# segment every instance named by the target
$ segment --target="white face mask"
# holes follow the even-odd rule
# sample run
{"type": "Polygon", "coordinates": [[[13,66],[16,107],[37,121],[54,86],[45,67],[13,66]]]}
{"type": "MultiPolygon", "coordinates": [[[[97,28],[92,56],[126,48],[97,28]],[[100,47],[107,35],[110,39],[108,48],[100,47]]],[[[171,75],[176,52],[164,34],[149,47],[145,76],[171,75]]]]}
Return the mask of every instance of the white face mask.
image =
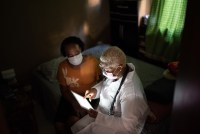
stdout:
{"type": "Polygon", "coordinates": [[[81,53],[75,56],[71,57],[68,58],[69,63],[73,65],[77,65],[81,64],[81,63],[83,59],[83,57],[81,53]]]}
{"type": "Polygon", "coordinates": [[[113,73],[110,73],[103,71],[103,75],[109,79],[113,80],[119,78],[117,76],[113,76],[113,73]]]}

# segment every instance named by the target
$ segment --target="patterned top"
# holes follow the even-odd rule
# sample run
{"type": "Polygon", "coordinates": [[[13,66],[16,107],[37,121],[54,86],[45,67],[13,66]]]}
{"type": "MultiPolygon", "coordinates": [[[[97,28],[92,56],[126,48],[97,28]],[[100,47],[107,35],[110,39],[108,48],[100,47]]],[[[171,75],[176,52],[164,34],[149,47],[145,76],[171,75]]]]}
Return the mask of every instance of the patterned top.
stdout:
{"type": "Polygon", "coordinates": [[[99,78],[100,73],[99,62],[96,58],[90,55],[88,55],[84,57],[84,62],[78,67],[72,67],[72,65],[65,60],[62,62],[60,64],[58,68],[57,78],[59,82],[60,85],[67,86],[73,91],[83,96],[84,95],[86,90],[90,89],[96,83],[99,78]]]}

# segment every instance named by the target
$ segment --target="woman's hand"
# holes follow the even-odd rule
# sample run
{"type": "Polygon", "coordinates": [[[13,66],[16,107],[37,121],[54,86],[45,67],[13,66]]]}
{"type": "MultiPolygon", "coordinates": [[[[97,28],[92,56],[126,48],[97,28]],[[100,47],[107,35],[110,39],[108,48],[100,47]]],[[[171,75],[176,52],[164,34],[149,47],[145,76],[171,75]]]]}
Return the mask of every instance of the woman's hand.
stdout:
{"type": "Polygon", "coordinates": [[[98,114],[98,112],[92,109],[89,109],[88,111],[88,115],[93,118],[96,118],[98,114]]]}
{"type": "Polygon", "coordinates": [[[91,90],[86,90],[84,98],[89,98],[90,100],[95,98],[96,94],[97,94],[97,90],[94,88],[89,89],[91,90]]]}
{"type": "Polygon", "coordinates": [[[73,104],[72,105],[75,111],[77,117],[81,118],[87,114],[87,110],[84,109],[78,104],[75,103],[73,104]]]}

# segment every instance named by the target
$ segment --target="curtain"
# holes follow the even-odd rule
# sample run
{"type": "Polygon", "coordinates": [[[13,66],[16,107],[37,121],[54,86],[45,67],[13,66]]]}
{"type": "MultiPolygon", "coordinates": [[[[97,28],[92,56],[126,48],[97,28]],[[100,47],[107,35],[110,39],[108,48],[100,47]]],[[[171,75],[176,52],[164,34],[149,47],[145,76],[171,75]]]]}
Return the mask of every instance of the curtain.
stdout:
{"type": "Polygon", "coordinates": [[[164,62],[167,62],[175,60],[178,58],[180,49],[181,37],[184,26],[185,15],[186,11],[187,0],[153,0],[152,3],[147,29],[146,34],[146,56],[150,57],[154,59],[160,60],[164,62]]]}

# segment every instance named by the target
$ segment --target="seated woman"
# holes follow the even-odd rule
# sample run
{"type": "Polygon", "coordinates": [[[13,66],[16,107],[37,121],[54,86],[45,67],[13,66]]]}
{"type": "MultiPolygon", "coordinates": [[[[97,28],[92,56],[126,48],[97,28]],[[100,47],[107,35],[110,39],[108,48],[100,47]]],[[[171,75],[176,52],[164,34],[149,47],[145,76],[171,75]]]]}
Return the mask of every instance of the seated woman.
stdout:
{"type": "Polygon", "coordinates": [[[67,126],[69,126],[78,120],[82,117],[87,113],[84,109],[83,110],[75,99],[71,92],[71,90],[83,96],[84,96],[86,90],[88,90],[99,80],[100,72],[99,64],[98,60],[94,57],[90,55],[82,55],[81,51],[82,52],[84,48],[84,44],[79,38],[72,36],[63,40],[62,44],[61,45],[61,52],[63,56],[67,57],[67,59],[60,63],[59,67],[58,68],[57,78],[60,86],[60,90],[62,95],[55,120],[55,126],[57,134],[67,133],[71,133],[69,127],[67,126]]]}

